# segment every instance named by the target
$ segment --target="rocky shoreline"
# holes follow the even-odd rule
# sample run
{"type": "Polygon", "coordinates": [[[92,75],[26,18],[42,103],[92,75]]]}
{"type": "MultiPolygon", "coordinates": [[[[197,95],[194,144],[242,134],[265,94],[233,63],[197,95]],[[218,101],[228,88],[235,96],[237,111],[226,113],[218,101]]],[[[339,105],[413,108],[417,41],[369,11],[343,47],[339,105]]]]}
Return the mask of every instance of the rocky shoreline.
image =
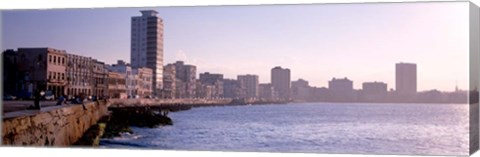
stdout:
{"type": "Polygon", "coordinates": [[[97,124],[89,128],[79,140],[72,145],[77,146],[98,146],[101,138],[108,138],[119,137],[123,133],[133,133],[130,127],[132,126],[137,127],[147,127],[151,128],[168,125],[173,125],[173,121],[167,115],[169,110],[160,111],[151,109],[147,107],[137,108],[111,109],[109,115],[103,117],[99,120],[97,124]]]}

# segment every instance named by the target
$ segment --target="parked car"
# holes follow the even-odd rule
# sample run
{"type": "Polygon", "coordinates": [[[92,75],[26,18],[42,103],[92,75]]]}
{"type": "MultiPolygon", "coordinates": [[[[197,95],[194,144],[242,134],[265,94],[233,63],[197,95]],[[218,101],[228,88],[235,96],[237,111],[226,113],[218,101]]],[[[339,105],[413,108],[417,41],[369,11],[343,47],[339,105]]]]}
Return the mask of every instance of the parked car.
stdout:
{"type": "Polygon", "coordinates": [[[16,97],[11,95],[5,95],[3,98],[3,100],[16,100],[16,97]]]}
{"type": "Polygon", "coordinates": [[[55,96],[52,94],[48,95],[46,95],[44,96],[45,100],[55,100],[55,96]]]}

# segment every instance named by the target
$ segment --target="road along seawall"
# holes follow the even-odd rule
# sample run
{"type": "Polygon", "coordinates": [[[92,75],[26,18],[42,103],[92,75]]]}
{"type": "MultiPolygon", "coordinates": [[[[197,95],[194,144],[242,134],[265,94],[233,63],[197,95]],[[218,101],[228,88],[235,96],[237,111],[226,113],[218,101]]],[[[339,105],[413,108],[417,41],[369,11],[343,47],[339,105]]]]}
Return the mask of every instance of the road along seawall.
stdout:
{"type": "Polygon", "coordinates": [[[2,131],[2,144],[8,146],[55,146],[60,147],[69,146],[81,138],[85,131],[95,124],[96,124],[99,119],[107,114],[107,101],[97,101],[95,102],[85,102],[86,110],[83,109],[82,105],[74,105],[59,107],[54,109],[50,109],[46,111],[37,111],[38,113],[28,115],[3,118],[2,131]]]}

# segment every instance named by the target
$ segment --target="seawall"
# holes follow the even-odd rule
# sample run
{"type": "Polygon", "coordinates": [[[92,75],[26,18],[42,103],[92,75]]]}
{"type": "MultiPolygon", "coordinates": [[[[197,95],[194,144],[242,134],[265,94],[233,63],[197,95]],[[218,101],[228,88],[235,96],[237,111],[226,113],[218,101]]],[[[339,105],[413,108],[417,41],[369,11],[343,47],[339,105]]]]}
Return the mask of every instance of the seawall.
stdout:
{"type": "Polygon", "coordinates": [[[12,115],[7,115],[3,118],[2,131],[2,145],[23,146],[69,146],[81,138],[85,131],[95,124],[96,124],[99,119],[107,114],[107,105],[105,101],[98,101],[96,102],[91,102],[85,103],[87,110],[84,110],[82,106],[77,104],[73,105],[54,107],[44,111],[32,111],[34,110],[25,111],[23,112],[31,112],[27,113],[12,115]]]}

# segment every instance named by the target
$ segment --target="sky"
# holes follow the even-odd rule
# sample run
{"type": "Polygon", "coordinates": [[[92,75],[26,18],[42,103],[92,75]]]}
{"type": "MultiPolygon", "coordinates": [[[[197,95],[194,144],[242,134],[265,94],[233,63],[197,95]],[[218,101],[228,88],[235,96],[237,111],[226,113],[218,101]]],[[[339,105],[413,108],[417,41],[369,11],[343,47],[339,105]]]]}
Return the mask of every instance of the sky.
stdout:
{"type": "Polygon", "coordinates": [[[419,91],[435,89],[446,91],[453,91],[456,85],[462,89],[468,88],[468,2],[442,2],[440,3],[381,3],[359,4],[284,5],[186,7],[130,8],[64,9],[2,11],[2,49],[16,49],[20,47],[50,47],[81,55],[93,57],[110,64],[120,59],[130,62],[130,21],[132,16],[141,16],[140,10],[155,9],[164,21],[164,65],[180,60],[197,66],[197,74],[205,72],[224,74],[225,78],[234,78],[238,75],[249,74],[259,75],[260,83],[270,83],[270,69],[277,66],[291,69],[292,81],[301,78],[308,81],[311,86],[326,87],[332,78],[347,78],[354,81],[354,89],[361,89],[362,83],[376,81],[388,83],[388,88],[395,88],[395,63],[404,62],[417,63],[417,79],[419,91]]]}

